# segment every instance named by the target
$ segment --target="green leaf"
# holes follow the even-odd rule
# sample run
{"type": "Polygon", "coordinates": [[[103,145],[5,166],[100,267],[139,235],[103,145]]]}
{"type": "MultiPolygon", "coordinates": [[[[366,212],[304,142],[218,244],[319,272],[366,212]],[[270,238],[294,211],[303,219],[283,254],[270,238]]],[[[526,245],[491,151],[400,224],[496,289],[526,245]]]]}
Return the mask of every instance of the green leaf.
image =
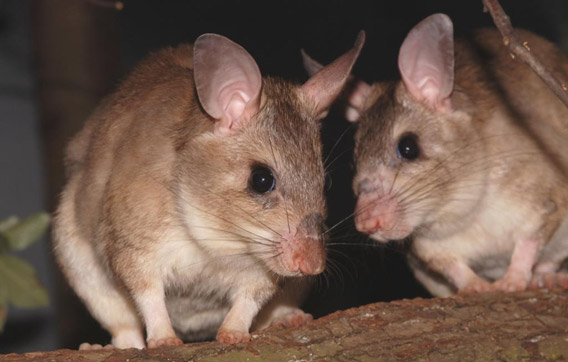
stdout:
{"type": "Polygon", "coordinates": [[[8,240],[5,236],[0,233],[0,253],[6,252],[6,251],[10,250],[10,244],[8,240]]]}
{"type": "MultiPolygon", "coordinates": [[[[0,283],[0,305],[6,304],[8,301],[8,288],[7,284],[3,283],[0,283]]],[[[0,280],[1,282],[1,278],[0,280]]]]}
{"type": "Polygon", "coordinates": [[[20,221],[18,217],[14,216],[12,216],[8,218],[1,221],[0,222],[0,233],[3,232],[16,224],[20,221]]]}
{"type": "Polygon", "coordinates": [[[3,236],[7,239],[11,250],[20,250],[24,249],[33,243],[39,240],[45,232],[49,224],[50,218],[47,213],[37,213],[13,225],[2,232],[3,236]]]}
{"type": "Polygon", "coordinates": [[[25,308],[33,308],[47,306],[49,302],[47,292],[40,283],[32,266],[25,261],[10,255],[0,255],[0,284],[6,287],[9,302],[18,307],[25,308]]]}
{"type": "Polygon", "coordinates": [[[2,235],[2,232],[13,226],[19,222],[19,218],[15,216],[12,216],[8,218],[1,221],[0,222],[0,253],[6,251],[10,249],[10,245],[7,238],[2,235]]]}
{"type": "Polygon", "coordinates": [[[8,307],[7,303],[3,303],[5,304],[0,304],[0,335],[3,331],[4,325],[6,320],[8,307]]]}

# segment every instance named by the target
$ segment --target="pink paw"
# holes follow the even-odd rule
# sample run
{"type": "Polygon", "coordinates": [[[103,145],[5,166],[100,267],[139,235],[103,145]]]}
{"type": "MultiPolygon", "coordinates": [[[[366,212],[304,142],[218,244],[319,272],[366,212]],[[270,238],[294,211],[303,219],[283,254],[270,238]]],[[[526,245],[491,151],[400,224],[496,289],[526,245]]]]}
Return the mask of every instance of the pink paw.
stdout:
{"type": "Polygon", "coordinates": [[[95,344],[83,343],[79,346],[79,350],[91,350],[110,349],[115,349],[115,346],[111,345],[113,344],[108,344],[104,346],[103,346],[99,344],[95,344]]]}
{"type": "Polygon", "coordinates": [[[284,327],[295,327],[303,325],[313,320],[313,315],[306,313],[299,309],[287,314],[280,318],[276,318],[271,322],[271,326],[284,327]]]}
{"type": "Polygon", "coordinates": [[[534,274],[529,284],[529,289],[536,289],[545,288],[551,290],[563,290],[568,289],[568,274],[561,272],[549,272],[545,273],[540,273],[534,274]]]}
{"type": "Polygon", "coordinates": [[[475,280],[471,282],[465,287],[459,290],[458,293],[462,294],[471,293],[481,293],[488,292],[493,290],[492,285],[488,282],[482,279],[475,279],[475,280]]]}
{"type": "Polygon", "coordinates": [[[492,286],[493,290],[498,291],[507,292],[511,292],[522,291],[527,290],[528,282],[523,276],[518,274],[512,275],[506,275],[502,278],[495,281],[492,286]]]}
{"type": "Polygon", "coordinates": [[[234,344],[242,342],[247,342],[251,340],[251,335],[247,332],[223,329],[219,329],[216,339],[218,342],[230,344],[234,344]]]}
{"type": "Polygon", "coordinates": [[[182,340],[176,337],[167,337],[169,338],[155,339],[151,339],[147,341],[147,344],[148,348],[156,348],[162,346],[179,346],[183,344],[182,340]]]}

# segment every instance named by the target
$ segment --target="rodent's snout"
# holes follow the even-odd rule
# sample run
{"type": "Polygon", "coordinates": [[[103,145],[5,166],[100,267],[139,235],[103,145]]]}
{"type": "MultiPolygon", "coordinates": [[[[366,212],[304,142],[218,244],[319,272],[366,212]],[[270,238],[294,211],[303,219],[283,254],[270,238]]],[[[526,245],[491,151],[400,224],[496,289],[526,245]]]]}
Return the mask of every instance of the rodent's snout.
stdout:
{"type": "Polygon", "coordinates": [[[324,271],[325,267],[326,259],[325,249],[323,245],[323,242],[320,238],[319,240],[308,238],[298,242],[304,245],[298,248],[292,257],[292,271],[297,271],[305,275],[317,275],[324,271]]]}
{"type": "Polygon", "coordinates": [[[300,273],[306,275],[317,275],[324,271],[326,262],[326,256],[323,232],[325,228],[324,219],[323,215],[319,213],[312,213],[307,216],[300,222],[294,235],[290,234],[282,244],[282,253],[281,258],[283,266],[290,272],[295,273],[300,273]]]}
{"type": "Polygon", "coordinates": [[[358,231],[369,235],[374,239],[378,241],[385,242],[391,240],[401,239],[406,237],[412,232],[412,228],[408,221],[408,219],[404,212],[400,210],[398,201],[394,195],[381,193],[376,189],[372,192],[366,192],[359,194],[355,210],[355,224],[358,231]]]}

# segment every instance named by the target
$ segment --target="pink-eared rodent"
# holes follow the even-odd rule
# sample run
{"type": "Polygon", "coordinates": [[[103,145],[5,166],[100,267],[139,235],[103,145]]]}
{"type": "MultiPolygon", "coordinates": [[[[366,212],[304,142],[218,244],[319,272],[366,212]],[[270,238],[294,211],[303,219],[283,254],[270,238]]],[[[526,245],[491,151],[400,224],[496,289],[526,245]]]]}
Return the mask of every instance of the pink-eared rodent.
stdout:
{"type": "MultiPolygon", "coordinates": [[[[401,80],[378,82],[371,85],[354,78],[345,97],[347,101],[346,118],[357,123],[354,154],[356,167],[353,187],[357,200],[354,217],[357,229],[380,242],[391,240],[410,240],[408,259],[415,276],[435,296],[448,296],[458,292],[497,290],[506,291],[522,290],[530,286],[567,287],[568,277],[559,270],[568,255],[568,225],[565,221],[568,199],[568,110],[527,65],[512,59],[497,29],[482,29],[454,41],[452,21],[444,14],[435,14],[423,20],[410,31],[400,49],[398,61],[401,80]]],[[[568,80],[568,60],[553,44],[527,31],[520,31],[521,38],[552,72],[568,80]]],[[[312,73],[322,66],[305,56],[305,67],[312,73]]]]}
{"type": "MultiPolygon", "coordinates": [[[[204,33],[193,44],[164,49],[150,56],[135,68],[114,93],[105,99],[70,143],[66,155],[68,180],[61,196],[53,227],[54,254],[70,284],[95,318],[112,335],[112,345],[119,348],[140,348],[182,344],[181,339],[198,340],[216,337],[219,342],[234,343],[250,340],[250,328],[262,328],[272,323],[297,325],[311,318],[298,308],[310,284],[309,276],[321,273],[327,264],[323,230],[326,214],[320,121],[342,89],[365,40],[361,31],[354,47],[301,85],[270,77],[262,77],[255,61],[241,46],[220,35],[204,33]]],[[[96,348],[100,346],[85,344],[83,348],[96,348]]]]}

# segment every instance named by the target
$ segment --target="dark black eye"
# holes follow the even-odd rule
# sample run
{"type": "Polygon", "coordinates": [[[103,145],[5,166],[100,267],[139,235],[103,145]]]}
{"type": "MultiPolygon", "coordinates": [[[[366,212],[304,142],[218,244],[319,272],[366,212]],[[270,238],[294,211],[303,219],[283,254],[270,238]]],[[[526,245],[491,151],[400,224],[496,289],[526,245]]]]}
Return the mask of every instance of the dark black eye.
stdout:
{"type": "Polygon", "coordinates": [[[412,133],[409,133],[402,136],[397,146],[397,154],[398,156],[407,160],[412,160],[416,159],[419,155],[420,151],[418,144],[418,140],[416,135],[412,133]]]}
{"type": "Polygon", "coordinates": [[[249,181],[250,187],[253,191],[257,193],[262,194],[275,190],[276,183],[271,171],[268,167],[264,166],[254,166],[251,173],[249,181]]]}

